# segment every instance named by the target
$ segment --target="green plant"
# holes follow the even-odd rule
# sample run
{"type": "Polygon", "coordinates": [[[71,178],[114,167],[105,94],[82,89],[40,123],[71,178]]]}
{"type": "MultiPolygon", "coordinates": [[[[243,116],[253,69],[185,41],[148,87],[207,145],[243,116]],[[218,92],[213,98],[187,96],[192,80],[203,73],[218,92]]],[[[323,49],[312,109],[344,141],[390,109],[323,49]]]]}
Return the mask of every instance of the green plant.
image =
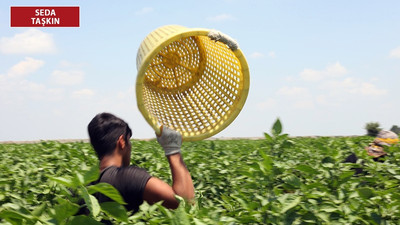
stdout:
{"type": "Polygon", "coordinates": [[[293,144],[293,142],[288,138],[288,134],[282,133],[283,129],[282,123],[281,122],[279,118],[274,122],[274,123],[271,129],[271,134],[265,133],[264,134],[265,137],[268,145],[269,145],[271,153],[272,155],[281,156],[285,149],[290,148],[293,144]]]}
{"type": "MultiPolygon", "coordinates": [[[[370,143],[372,138],[367,136],[349,137],[292,138],[282,132],[282,124],[278,119],[263,140],[208,140],[183,143],[182,152],[186,164],[192,175],[196,192],[196,203],[192,205],[182,203],[177,210],[168,210],[158,203],[153,205],[142,204],[138,213],[125,212],[117,194],[107,187],[86,185],[98,177],[97,159],[89,143],[76,142],[72,143],[44,142],[33,144],[0,144],[0,154],[2,158],[0,165],[0,224],[100,224],[101,219],[107,219],[119,224],[292,224],[400,224],[400,195],[398,191],[400,184],[400,145],[394,145],[385,149],[389,154],[384,163],[374,162],[365,152],[364,147],[370,143]],[[342,163],[345,158],[354,151],[363,163],[363,168],[366,173],[362,176],[355,176],[353,170],[358,164],[342,163]],[[93,197],[94,191],[101,191],[118,199],[110,205],[98,203],[93,197]],[[89,215],[75,215],[78,209],[86,205],[90,211],[89,215]],[[80,199],[84,199],[83,204],[78,204],[80,199]]],[[[132,145],[132,163],[148,170],[150,174],[171,183],[168,163],[156,140],[145,141],[133,140],[132,145]]]]}
{"type": "Polygon", "coordinates": [[[389,130],[399,135],[400,133],[400,127],[396,125],[393,125],[391,129],[389,130]]]}
{"type": "Polygon", "coordinates": [[[367,131],[367,135],[372,137],[376,137],[378,135],[379,131],[383,130],[380,128],[380,124],[377,122],[371,122],[366,124],[365,128],[367,131]]]}

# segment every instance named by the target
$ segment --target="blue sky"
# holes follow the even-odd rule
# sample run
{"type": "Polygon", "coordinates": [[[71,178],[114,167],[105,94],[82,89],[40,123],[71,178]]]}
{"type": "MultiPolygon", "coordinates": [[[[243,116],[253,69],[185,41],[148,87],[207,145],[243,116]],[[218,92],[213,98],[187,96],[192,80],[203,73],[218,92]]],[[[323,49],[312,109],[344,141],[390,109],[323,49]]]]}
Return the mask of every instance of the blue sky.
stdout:
{"type": "Polygon", "coordinates": [[[400,125],[398,88],[400,81],[400,1],[254,1],[227,0],[223,1],[112,1],[44,1],[40,0],[20,1],[1,0],[0,5],[0,141],[34,140],[87,138],[86,126],[93,116],[102,111],[111,112],[125,119],[133,129],[133,138],[152,138],[154,134],[137,109],[134,91],[136,72],[136,52],[141,42],[149,32],[163,25],[177,24],[192,28],[198,27],[219,30],[236,39],[247,59],[250,69],[250,90],[246,104],[237,119],[216,137],[258,137],[269,131],[277,116],[282,120],[285,132],[293,136],[312,135],[365,135],[364,125],[368,122],[379,122],[384,129],[390,129],[392,125],[400,125]],[[10,28],[10,6],[80,6],[80,28],[10,28]]]}

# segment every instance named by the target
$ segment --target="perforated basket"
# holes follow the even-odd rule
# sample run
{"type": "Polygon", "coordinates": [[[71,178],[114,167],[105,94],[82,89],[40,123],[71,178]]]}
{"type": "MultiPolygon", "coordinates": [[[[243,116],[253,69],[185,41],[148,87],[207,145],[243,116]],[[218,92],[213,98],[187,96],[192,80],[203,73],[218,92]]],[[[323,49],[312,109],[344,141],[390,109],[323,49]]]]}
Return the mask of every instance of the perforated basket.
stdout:
{"type": "Polygon", "coordinates": [[[212,136],[224,129],[235,119],[241,110],[246,100],[249,88],[249,69],[245,58],[241,50],[237,48],[237,44],[230,38],[222,33],[205,29],[191,29],[176,25],[168,25],[154,30],[142,41],[137,54],[137,63],[138,73],[136,83],[136,93],[138,108],[146,120],[158,134],[160,125],[164,125],[179,131],[182,135],[184,141],[192,141],[204,139],[212,136]]]}

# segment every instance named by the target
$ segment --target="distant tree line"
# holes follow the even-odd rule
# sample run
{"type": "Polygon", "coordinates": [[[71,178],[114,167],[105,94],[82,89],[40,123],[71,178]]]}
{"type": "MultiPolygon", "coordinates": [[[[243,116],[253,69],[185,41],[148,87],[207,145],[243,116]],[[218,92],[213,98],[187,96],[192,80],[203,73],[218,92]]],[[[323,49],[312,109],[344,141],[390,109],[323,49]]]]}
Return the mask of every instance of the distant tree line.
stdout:
{"type": "MultiPolygon", "coordinates": [[[[369,136],[376,137],[378,134],[382,129],[380,126],[381,125],[377,122],[370,122],[366,124],[365,128],[367,131],[367,135],[369,136]]],[[[396,125],[393,125],[390,130],[391,131],[399,135],[400,133],[400,127],[396,125]]]]}

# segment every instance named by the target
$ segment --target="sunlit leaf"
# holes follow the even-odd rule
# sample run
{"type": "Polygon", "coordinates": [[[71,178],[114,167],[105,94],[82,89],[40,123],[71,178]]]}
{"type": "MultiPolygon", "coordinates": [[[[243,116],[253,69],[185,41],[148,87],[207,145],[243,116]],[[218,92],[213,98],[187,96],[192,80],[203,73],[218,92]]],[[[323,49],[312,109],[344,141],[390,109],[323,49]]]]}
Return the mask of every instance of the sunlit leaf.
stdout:
{"type": "Polygon", "coordinates": [[[272,142],[273,140],[273,139],[268,133],[264,133],[264,135],[265,139],[269,142],[272,142]]]}
{"type": "Polygon", "coordinates": [[[19,219],[32,220],[33,219],[31,215],[27,215],[23,213],[13,210],[9,210],[8,209],[0,211],[0,218],[6,218],[15,219],[19,219]]]}
{"type": "Polygon", "coordinates": [[[190,224],[189,218],[186,212],[184,207],[183,207],[181,203],[177,210],[176,208],[174,213],[174,217],[172,219],[171,224],[176,225],[183,225],[190,224]]]}
{"type": "Polygon", "coordinates": [[[307,165],[301,164],[303,165],[300,165],[296,166],[296,169],[309,174],[317,174],[318,172],[318,171],[311,167],[307,165]]]}
{"type": "Polygon", "coordinates": [[[99,168],[96,163],[96,165],[92,167],[91,167],[89,171],[85,172],[85,174],[83,176],[84,185],[86,185],[94,181],[98,180],[99,176],[99,168]]]}
{"type": "Polygon", "coordinates": [[[49,176],[49,179],[58,183],[64,185],[68,187],[74,187],[76,186],[74,182],[70,179],[69,179],[62,177],[53,177],[49,176]]]}
{"type": "Polygon", "coordinates": [[[60,223],[66,219],[67,218],[74,215],[78,212],[79,208],[79,205],[70,202],[70,201],[63,199],[60,198],[58,201],[59,201],[59,204],[55,206],[54,205],[55,213],[55,219],[60,223]]]}
{"type": "Polygon", "coordinates": [[[93,193],[99,192],[103,194],[113,200],[119,203],[120,204],[126,204],[122,197],[118,191],[117,189],[116,189],[111,185],[107,183],[104,183],[102,182],[88,187],[88,192],[91,194],[95,194],[93,193]]]}
{"type": "Polygon", "coordinates": [[[47,205],[46,203],[43,203],[37,207],[32,211],[32,215],[37,216],[37,217],[41,215],[44,211],[46,209],[47,205]]]}
{"type": "Polygon", "coordinates": [[[83,198],[85,202],[87,207],[93,216],[97,216],[98,215],[100,211],[100,207],[98,201],[93,195],[89,194],[86,188],[85,187],[81,187],[80,190],[83,198]]]}
{"type": "Polygon", "coordinates": [[[282,125],[279,119],[280,118],[278,118],[273,125],[272,130],[272,134],[275,136],[279,136],[277,135],[281,134],[282,130],[282,125]]]}
{"type": "Polygon", "coordinates": [[[374,196],[374,193],[372,189],[367,187],[363,187],[365,188],[358,188],[357,191],[360,197],[364,198],[365,199],[369,199],[369,198],[374,196]]]}
{"type": "Polygon", "coordinates": [[[294,187],[299,187],[301,185],[301,181],[300,180],[297,176],[293,175],[290,175],[284,178],[283,179],[284,182],[294,187]]]}
{"type": "Polygon", "coordinates": [[[285,203],[282,209],[281,208],[281,212],[282,214],[295,207],[301,202],[301,197],[297,197],[289,202],[285,202],[285,203]]]}
{"type": "Polygon", "coordinates": [[[79,215],[72,218],[67,224],[68,225],[102,225],[104,224],[91,218],[83,215],[79,215]]]}
{"type": "Polygon", "coordinates": [[[120,221],[128,222],[128,219],[127,212],[124,206],[116,202],[104,202],[100,204],[101,210],[111,217],[112,217],[120,221]]]}

